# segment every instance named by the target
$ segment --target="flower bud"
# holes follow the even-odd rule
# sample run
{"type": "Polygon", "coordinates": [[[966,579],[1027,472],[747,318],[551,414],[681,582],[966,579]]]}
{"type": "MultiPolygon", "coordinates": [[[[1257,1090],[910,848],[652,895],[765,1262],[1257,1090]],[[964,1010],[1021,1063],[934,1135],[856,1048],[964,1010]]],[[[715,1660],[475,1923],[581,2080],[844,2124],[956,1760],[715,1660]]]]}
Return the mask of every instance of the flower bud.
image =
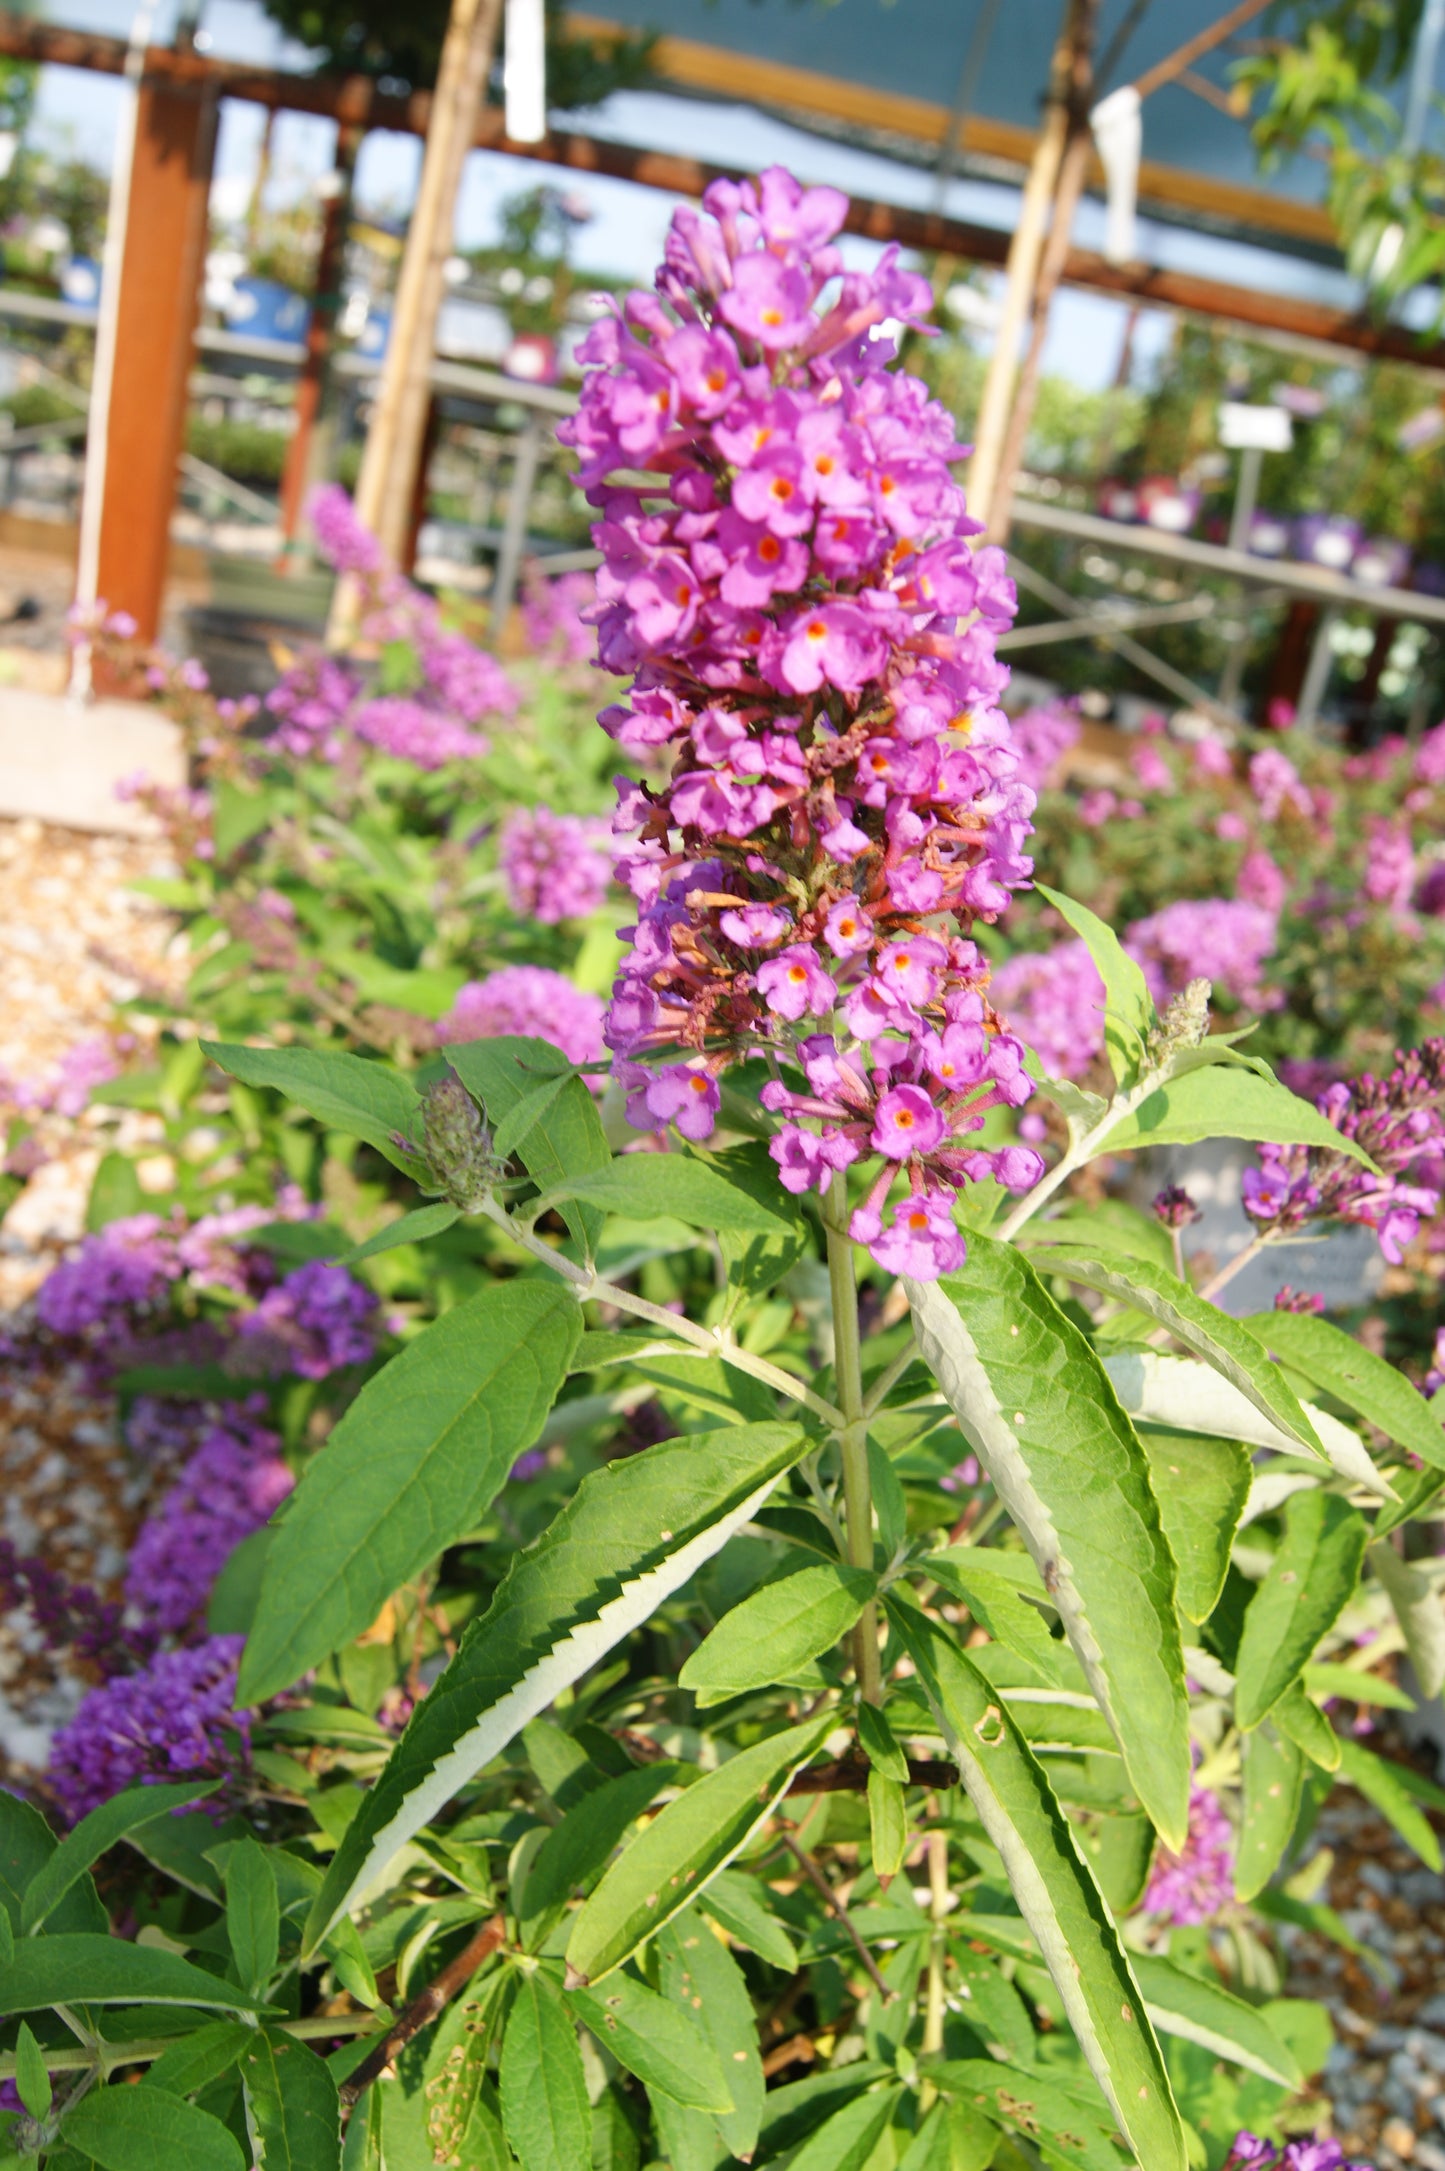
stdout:
{"type": "Polygon", "coordinates": [[[491,1186],[495,1174],[490,1131],[478,1107],[454,1072],[449,1072],[423,1094],[423,1132],[426,1156],[434,1186],[446,1200],[465,1211],[475,1210],[491,1186]]]}

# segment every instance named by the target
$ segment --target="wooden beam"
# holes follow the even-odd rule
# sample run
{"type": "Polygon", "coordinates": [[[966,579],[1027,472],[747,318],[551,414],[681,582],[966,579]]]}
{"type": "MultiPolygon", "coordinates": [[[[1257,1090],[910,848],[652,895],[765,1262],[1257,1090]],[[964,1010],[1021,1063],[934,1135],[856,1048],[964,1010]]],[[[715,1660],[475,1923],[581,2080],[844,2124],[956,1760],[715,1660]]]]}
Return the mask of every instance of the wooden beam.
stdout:
{"type": "MultiPolygon", "coordinates": [[[[1146,266],[1114,266],[1092,252],[1070,250],[1063,273],[1064,283],[1121,297],[1445,372],[1445,343],[1332,306],[1146,266]]],[[[211,82],[217,94],[403,132],[424,133],[432,103],[429,92],[385,96],[365,77],[301,76],[156,48],[147,55],[147,73],[179,84],[211,82]]],[[[555,132],[536,144],[513,143],[505,137],[501,112],[487,107],[481,116],[475,145],[577,171],[605,175],[693,198],[730,169],[574,132],[555,132]]],[[[1010,236],[1002,230],[864,198],[851,200],[847,230],[925,252],[944,252],[981,265],[1002,266],[1010,236]]],[[[124,67],[124,40],[72,31],[0,10],[0,55],[119,74],[124,67]]]]}
{"type": "MultiPolygon", "coordinates": [[[[776,109],[838,120],[932,146],[945,142],[952,118],[950,106],[687,39],[663,35],[653,45],[650,65],[658,77],[692,90],[740,98],[776,109]]],[[[1206,215],[1232,225],[1325,246],[1339,245],[1334,226],[1325,208],[1147,159],[1140,166],[1139,199],[1167,209],[1206,215]]],[[[965,117],[968,152],[1028,170],[1038,148],[1038,131],[971,112],[965,117]]],[[[565,18],[571,35],[611,42],[627,35],[622,25],[570,10],[565,18]]],[[[1088,186],[1102,189],[1104,173],[1096,155],[1088,166],[1088,186]]]]}
{"type": "Polygon", "coordinates": [[[170,548],[170,530],[188,402],[188,384],[204,263],[216,109],[209,86],[158,80],[147,72],[139,87],[129,209],[119,289],[115,371],[110,397],[96,592],[111,608],[129,611],[145,641],[158,633],[170,548]]]}

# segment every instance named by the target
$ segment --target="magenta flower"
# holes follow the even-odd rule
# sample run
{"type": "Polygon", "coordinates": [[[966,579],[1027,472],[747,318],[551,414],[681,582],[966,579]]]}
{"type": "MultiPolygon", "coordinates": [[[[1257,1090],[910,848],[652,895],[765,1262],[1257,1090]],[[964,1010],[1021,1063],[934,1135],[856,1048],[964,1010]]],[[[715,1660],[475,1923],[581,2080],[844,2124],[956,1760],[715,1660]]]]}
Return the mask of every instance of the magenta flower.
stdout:
{"type": "Polygon", "coordinates": [[[944,1118],[930,1096],[918,1086],[902,1085],[883,1094],[877,1104],[871,1141],[875,1150],[890,1160],[903,1161],[915,1154],[928,1154],[938,1145],[944,1134],[944,1118]]]}
{"type": "Polygon", "coordinates": [[[1204,1787],[1191,1788],[1188,1833],[1182,1851],[1177,1855],[1160,1846],[1141,1905],[1183,1927],[1210,1921],[1233,1895],[1234,1832],[1217,1796],[1204,1787]]]}
{"type": "Polygon", "coordinates": [[[702,1068],[680,1064],[667,1067],[652,1075],[644,1090],[648,1113],[659,1126],[672,1122],[684,1137],[697,1141],[711,1134],[720,1104],[720,1091],[716,1081],[702,1068]]]}
{"type": "Polygon", "coordinates": [[[723,1071],[757,1054],[769,1062],[757,1099],[780,1123],[770,1149],[786,1189],[822,1189],[855,1161],[879,1166],[855,1231],[910,1271],[938,1273],[964,1256],[951,1207],[964,1181],[1033,1182],[1041,1163],[1029,1148],[979,1149],[973,1138],[995,1105],[1020,1106],[1031,1090],[1022,1050],[986,1002],[987,966],[968,934],[1025,879],[1033,795],[997,700],[1006,676],[993,649],[1016,604],[1003,553],[979,549],[951,468],[960,456],[951,421],[918,380],[895,371],[884,319],[915,323],[930,303],[925,285],[887,253],[871,274],[846,273],[833,244],[846,205],[775,168],[755,183],[719,183],[674,217],[654,294],[632,296],[581,344],[586,377],[579,412],[564,428],[596,519],[598,661],[633,685],[602,717],[605,730],[666,783],[619,783],[616,870],[639,906],[605,1027],[633,1122],[707,1136],[723,1071]],[[906,1171],[910,1203],[888,1219],[888,1189],[906,1171]],[[656,479],[645,489],[619,485],[618,471],[643,467],[656,479]]]}
{"type": "Polygon", "coordinates": [[[835,983],[811,947],[795,945],[763,964],[756,975],[758,989],[770,1011],[781,1018],[795,1023],[806,1015],[826,1016],[833,1008],[837,992],[835,983]]]}

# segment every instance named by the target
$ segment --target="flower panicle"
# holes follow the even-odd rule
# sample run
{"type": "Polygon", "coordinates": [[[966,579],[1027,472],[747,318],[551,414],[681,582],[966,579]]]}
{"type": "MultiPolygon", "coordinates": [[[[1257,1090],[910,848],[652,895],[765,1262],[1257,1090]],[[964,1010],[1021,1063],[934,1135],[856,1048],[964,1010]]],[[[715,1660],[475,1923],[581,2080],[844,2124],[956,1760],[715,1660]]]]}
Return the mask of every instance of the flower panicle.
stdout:
{"type": "Polygon", "coordinates": [[[753,183],[718,183],[674,217],[655,293],[636,293],[588,334],[581,410],[563,432],[576,450],[602,556],[594,610],[600,664],[633,685],[600,719],[625,754],[668,771],[663,783],[619,780],[617,874],[638,902],[605,1028],[633,1123],[701,1141],[715,1128],[724,1072],[753,1056],[768,1065],[762,1104],[783,1120],[770,1148],[789,1190],[822,1189],[855,1161],[879,1164],[851,1228],[887,1269],[931,1278],[963,1261],[953,1210],[960,1184],[988,1176],[1025,1189],[1043,1170],[1030,1148],[983,1149],[973,1137],[995,1106],[1019,1107],[1032,1091],[1022,1050],[988,1002],[988,968],[969,934],[1027,880],[1034,793],[997,701],[1007,677],[994,648],[1016,605],[1001,552],[981,547],[950,465],[962,455],[950,417],[895,360],[891,328],[923,324],[932,294],[887,251],[872,274],[847,272],[836,245],[846,199],[772,168],[753,183]],[[908,1196],[888,1215],[888,1193],[902,1174],[908,1196]]]}

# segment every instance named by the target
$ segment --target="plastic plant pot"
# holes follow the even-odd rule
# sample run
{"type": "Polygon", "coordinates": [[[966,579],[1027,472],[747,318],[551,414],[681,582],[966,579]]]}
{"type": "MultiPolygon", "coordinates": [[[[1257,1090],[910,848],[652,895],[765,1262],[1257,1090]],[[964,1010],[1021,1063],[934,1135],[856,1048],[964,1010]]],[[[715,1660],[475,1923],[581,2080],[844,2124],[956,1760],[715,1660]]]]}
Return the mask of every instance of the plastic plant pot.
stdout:
{"type": "Polygon", "coordinates": [[[1409,573],[1410,555],[1406,546],[1392,538],[1366,538],[1354,558],[1351,567],[1352,576],[1362,584],[1374,588],[1397,587],[1403,584],[1409,573]]]}
{"type": "Polygon", "coordinates": [[[1201,494],[1197,489],[1191,489],[1170,478],[1151,478],[1142,485],[1139,495],[1142,517],[1149,527],[1168,533],[1185,534],[1194,526],[1200,510],[1201,494]]]}
{"type": "Polygon", "coordinates": [[[1362,531],[1359,522],[1338,515],[1305,515],[1294,524],[1293,553],[1296,559],[1342,573],[1350,567],[1362,540],[1362,531]]]}
{"type": "Polygon", "coordinates": [[[1272,559],[1284,557],[1289,547],[1291,536],[1290,523],[1285,519],[1272,513],[1257,511],[1250,518],[1246,547],[1251,554],[1272,559]]]}

